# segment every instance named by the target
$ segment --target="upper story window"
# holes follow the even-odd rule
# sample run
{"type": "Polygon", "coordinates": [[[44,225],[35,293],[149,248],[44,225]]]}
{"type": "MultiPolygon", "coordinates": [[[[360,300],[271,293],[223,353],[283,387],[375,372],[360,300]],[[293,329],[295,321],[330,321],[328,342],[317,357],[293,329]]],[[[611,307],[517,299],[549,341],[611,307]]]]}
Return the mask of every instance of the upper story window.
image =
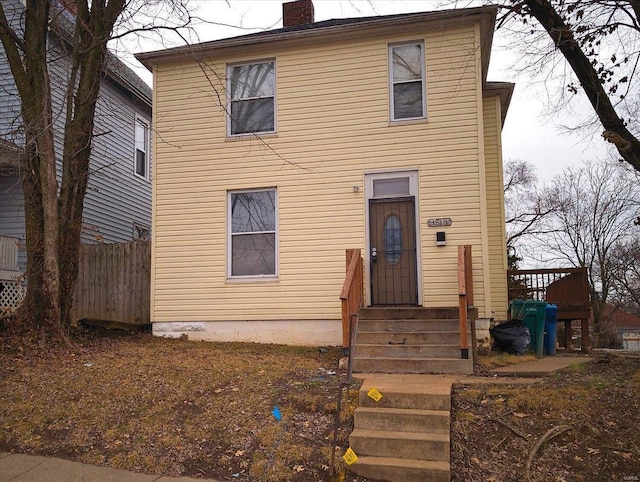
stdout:
{"type": "Polygon", "coordinates": [[[136,175],[149,180],[149,123],[142,118],[136,117],[135,124],[135,151],[134,168],[136,175]]]}
{"type": "Polygon", "coordinates": [[[229,98],[230,102],[229,108],[228,131],[230,136],[254,133],[268,133],[275,132],[275,61],[266,61],[257,63],[251,63],[228,66],[227,74],[229,98]]]}
{"type": "Polygon", "coordinates": [[[410,43],[398,44],[389,46],[390,80],[390,104],[391,120],[420,119],[426,117],[426,106],[424,46],[423,42],[412,42],[410,43]]]}

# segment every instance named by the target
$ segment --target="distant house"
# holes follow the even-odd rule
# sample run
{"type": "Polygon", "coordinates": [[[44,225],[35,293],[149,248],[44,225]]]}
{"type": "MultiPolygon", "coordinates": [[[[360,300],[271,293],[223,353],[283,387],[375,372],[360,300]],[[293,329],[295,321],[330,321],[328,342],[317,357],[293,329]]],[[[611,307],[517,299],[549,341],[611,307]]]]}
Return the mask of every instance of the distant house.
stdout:
{"type": "Polygon", "coordinates": [[[153,217],[152,312],[153,333],[195,339],[338,345],[342,342],[340,293],[345,277],[345,250],[355,248],[364,254],[365,306],[458,307],[458,245],[472,245],[474,305],[480,318],[507,318],[506,254],[502,178],[501,132],[514,84],[486,81],[497,9],[488,7],[314,22],[311,1],[290,2],[281,29],[137,55],[154,74],[154,128],[156,132],[153,217]]]}
{"type": "MultiPolygon", "coordinates": [[[[96,112],[89,184],[84,206],[82,237],[84,243],[105,243],[129,241],[135,239],[149,239],[151,226],[151,191],[152,169],[151,144],[151,89],[134,73],[114,56],[110,54],[104,74],[96,112]]],[[[4,253],[6,259],[0,259],[0,269],[6,278],[8,272],[23,271],[26,262],[24,201],[21,173],[22,136],[20,118],[20,102],[3,49],[0,43],[0,253],[4,253]],[[17,244],[17,261],[13,250],[17,244]]],[[[71,62],[63,47],[63,39],[51,32],[49,50],[53,106],[56,129],[55,147],[61,159],[65,115],[64,82],[68,75],[71,62]]],[[[9,22],[20,27],[25,6],[20,0],[2,0],[9,22]]],[[[67,16],[69,22],[72,16],[57,9],[54,14],[67,16]]]]}
{"type": "Polygon", "coordinates": [[[636,315],[615,307],[607,303],[604,308],[604,317],[603,321],[605,325],[611,332],[614,335],[616,344],[624,349],[636,351],[640,351],[640,316],[636,315]]]}

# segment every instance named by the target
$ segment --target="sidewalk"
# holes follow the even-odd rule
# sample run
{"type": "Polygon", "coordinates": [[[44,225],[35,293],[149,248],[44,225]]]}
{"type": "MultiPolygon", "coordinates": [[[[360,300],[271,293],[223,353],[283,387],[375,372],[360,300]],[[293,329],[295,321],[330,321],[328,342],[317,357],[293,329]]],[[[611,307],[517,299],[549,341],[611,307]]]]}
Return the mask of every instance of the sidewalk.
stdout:
{"type": "Polygon", "coordinates": [[[211,479],[191,478],[184,477],[180,478],[157,475],[151,475],[125,471],[108,467],[97,466],[70,461],[57,458],[7,453],[0,453],[0,482],[208,482],[217,482],[211,479]]]}
{"type": "Polygon", "coordinates": [[[545,356],[545,357],[529,362],[517,364],[490,370],[490,374],[495,376],[531,377],[542,377],[550,375],[556,371],[575,365],[591,362],[594,359],[586,356],[545,356]]]}

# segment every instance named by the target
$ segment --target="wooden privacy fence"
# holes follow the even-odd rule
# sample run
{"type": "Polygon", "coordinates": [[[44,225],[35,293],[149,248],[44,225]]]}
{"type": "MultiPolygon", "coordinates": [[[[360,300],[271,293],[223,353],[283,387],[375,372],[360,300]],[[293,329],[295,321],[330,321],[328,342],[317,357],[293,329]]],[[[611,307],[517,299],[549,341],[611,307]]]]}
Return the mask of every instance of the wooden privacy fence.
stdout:
{"type": "Polygon", "coordinates": [[[72,317],[73,321],[84,320],[91,322],[98,322],[111,326],[127,328],[132,326],[150,323],[150,246],[148,242],[125,243],[82,245],[80,249],[78,278],[76,284],[72,317]]]}

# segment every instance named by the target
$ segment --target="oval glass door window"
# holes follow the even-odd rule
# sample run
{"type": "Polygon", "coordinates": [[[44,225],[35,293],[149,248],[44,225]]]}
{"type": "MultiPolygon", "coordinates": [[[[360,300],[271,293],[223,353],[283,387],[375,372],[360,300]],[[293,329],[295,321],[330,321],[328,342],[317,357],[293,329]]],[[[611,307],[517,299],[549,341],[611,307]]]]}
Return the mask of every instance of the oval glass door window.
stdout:
{"type": "Polygon", "coordinates": [[[385,256],[387,261],[393,266],[399,262],[402,248],[402,230],[400,220],[397,216],[391,215],[385,220],[384,231],[384,236],[385,256]]]}

